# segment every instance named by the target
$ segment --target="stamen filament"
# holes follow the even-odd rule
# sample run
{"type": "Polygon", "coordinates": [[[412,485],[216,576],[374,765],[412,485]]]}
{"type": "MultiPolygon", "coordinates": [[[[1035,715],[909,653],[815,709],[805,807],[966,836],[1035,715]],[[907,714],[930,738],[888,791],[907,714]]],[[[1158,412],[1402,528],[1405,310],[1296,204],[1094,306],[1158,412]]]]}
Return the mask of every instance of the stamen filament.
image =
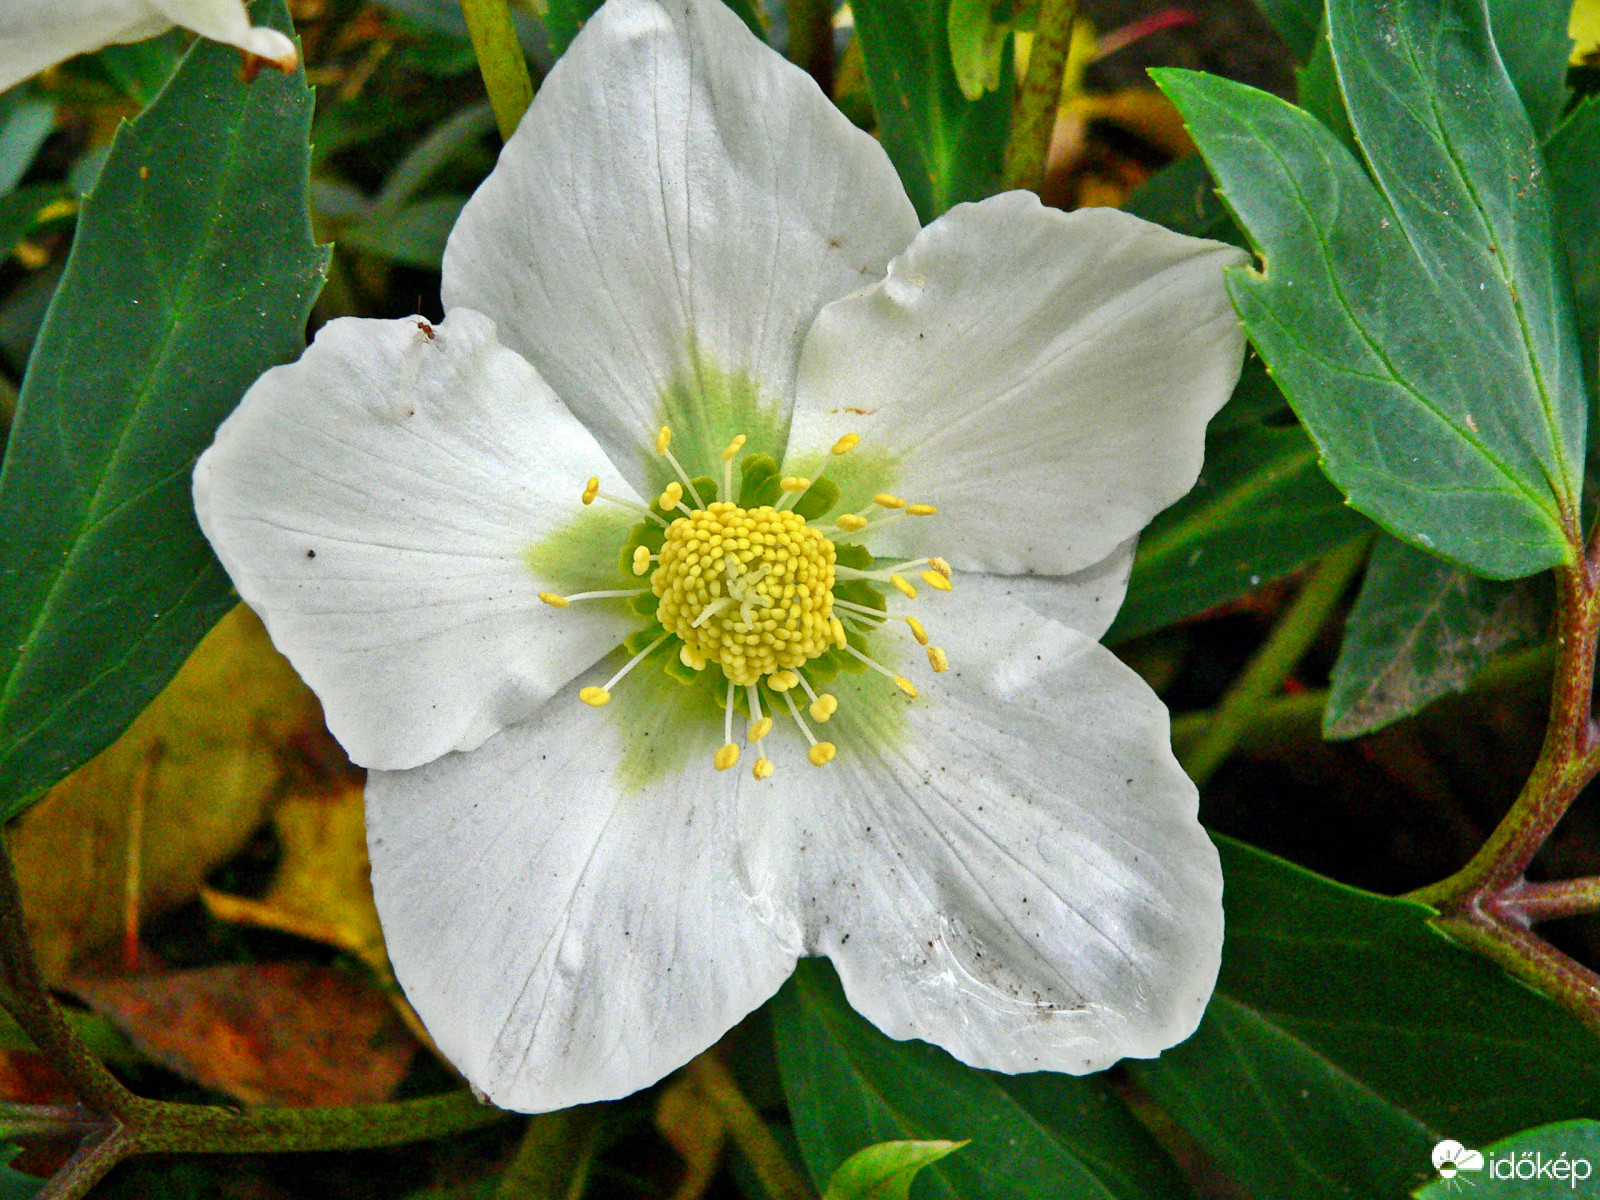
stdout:
{"type": "Polygon", "coordinates": [[[723,465],[723,499],[733,502],[738,502],[733,494],[732,483],[732,461],[745,444],[747,439],[746,435],[742,433],[735,436],[721,454],[723,465]]]}
{"type": "Polygon", "coordinates": [[[603,686],[603,690],[608,692],[612,689],[652,652],[672,635],[664,632],[634,656],[603,686]]]}
{"type": "Polygon", "coordinates": [[[671,433],[670,426],[663,426],[657,436],[656,443],[657,450],[672,466],[683,486],[698,508],[703,510],[707,507],[692,483],[691,478],[670,450],[671,433]]]}
{"type": "Polygon", "coordinates": [[[885,611],[834,597],[833,604],[834,609],[842,609],[851,614],[858,614],[873,618],[880,622],[889,616],[885,611]]]}
{"type": "Polygon", "coordinates": [[[783,694],[794,719],[809,743],[808,759],[814,766],[824,766],[835,757],[836,748],[832,742],[821,742],[817,740],[801,716],[790,692],[786,690],[783,694]]]}
{"type": "Polygon", "coordinates": [[[631,598],[650,592],[649,587],[640,589],[623,589],[582,592],[564,596],[548,592],[539,593],[539,598],[545,603],[558,608],[566,608],[571,602],[583,600],[619,598],[631,598]]]}
{"type": "Polygon", "coordinates": [[[669,523],[649,507],[621,497],[614,496],[602,491],[597,490],[594,494],[598,498],[639,513],[656,523],[663,528],[667,528],[669,523]]]}
{"type": "Polygon", "coordinates": [[[886,667],[878,663],[852,646],[846,645],[845,650],[863,663],[891,680],[909,697],[916,698],[917,690],[913,684],[902,676],[897,675],[886,667]]]}
{"type": "Polygon", "coordinates": [[[724,596],[713,600],[707,604],[691,623],[690,627],[696,629],[736,602],[732,598],[724,596]]]}
{"type": "Polygon", "coordinates": [[[714,761],[715,770],[722,771],[729,769],[737,763],[740,755],[740,748],[733,738],[732,723],[733,719],[735,684],[729,679],[727,689],[725,708],[725,736],[724,743],[715,754],[714,761]]]}

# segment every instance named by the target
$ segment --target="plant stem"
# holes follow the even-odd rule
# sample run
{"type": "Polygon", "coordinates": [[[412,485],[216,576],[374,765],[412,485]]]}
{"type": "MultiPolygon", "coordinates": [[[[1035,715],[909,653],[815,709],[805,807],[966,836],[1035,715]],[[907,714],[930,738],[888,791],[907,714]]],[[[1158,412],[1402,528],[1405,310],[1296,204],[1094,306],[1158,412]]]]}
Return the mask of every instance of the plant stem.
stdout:
{"type": "Polygon", "coordinates": [[[498,1200],[579,1200],[585,1189],[601,1132],[599,1106],[582,1106],[531,1116],[514,1158],[500,1182],[496,1193],[498,1200]]]}
{"type": "Polygon", "coordinates": [[[1005,189],[1040,191],[1060,98],[1079,0],[1041,0],[1026,75],[1012,108],[1003,176],[1005,189]]]}
{"type": "Polygon", "coordinates": [[[461,0],[463,13],[489,98],[503,140],[510,140],[532,99],[533,85],[511,15],[507,0],[461,0]]]}
{"type": "Polygon", "coordinates": [[[1511,920],[1525,927],[1544,921],[1600,911],[1600,877],[1592,877],[1545,883],[1520,882],[1507,889],[1499,898],[1499,905],[1511,920]]]}
{"type": "Polygon", "coordinates": [[[710,1050],[692,1061],[686,1069],[699,1089],[722,1116],[730,1135],[771,1200],[816,1200],[816,1194],[796,1170],[788,1156],[730,1074],[710,1050]]]}
{"type": "Polygon", "coordinates": [[[1252,711],[1277,692],[1315,640],[1365,556],[1370,543],[1365,536],[1330,553],[1313,572],[1286,613],[1217,706],[1204,733],[1179,759],[1194,782],[1202,786],[1228,757],[1245,733],[1252,711]]]}
{"type": "Polygon", "coordinates": [[[787,0],[788,42],[787,54],[790,60],[808,72],[826,95],[831,97],[834,73],[834,46],[833,7],[830,0],[787,0]]]}

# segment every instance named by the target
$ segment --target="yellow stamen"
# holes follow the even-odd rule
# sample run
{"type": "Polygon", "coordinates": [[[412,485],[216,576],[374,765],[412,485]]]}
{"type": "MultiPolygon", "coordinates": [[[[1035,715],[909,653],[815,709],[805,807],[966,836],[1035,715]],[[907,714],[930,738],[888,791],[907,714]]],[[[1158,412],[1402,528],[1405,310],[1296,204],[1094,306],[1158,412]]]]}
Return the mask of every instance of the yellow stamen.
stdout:
{"type": "Polygon", "coordinates": [[[910,698],[917,698],[918,692],[914,685],[907,679],[901,676],[894,676],[894,683],[910,698]]]}
{"type": "Polygon", "coordinates": [[[837,518],[835,523],[838,528],[846,532],[855,532],[867,527],[869,522],[866,518],[856,514],[844,514],[837,518]]]}
{"type": "Polygon", "coordinates": [[[811,480],[805,477],[783,477],[780,482],[780,487],[784,492],[795,493],[802,493],[811,487],[811,480]]]}
{"type": "Polygon", "coordinates": [[[592,504],[599,492],[600,480],[596,477],[591,477],[588,481],[582,494],[582,503],[586,506],[592,504]]]}
{"type": "Polygon", "coordinates": [[[935,556],[927,558],[928,563],[931,568],[948,580],[952,577],[952,569],[948,561],[940,557],[935,556]]]}
{"type": "Polygon", "coordinates": [[[892,574],[889,581],[896,589],[909,599],[915,599],[917,595],[916,589],[901,574],[892,574]]]}
{"type": "Polygon", "coordinates": [[[658,500],[658,506],[665,511],[670,511],[678,506],[681,502],[684,494],[682,485],[676,481],[672,481],[665,487],[658,500]]]}
{"type": "Polygon", "coordinates": [[[657,453],[665,455],[668,451],[672,437],[672,433],[669,426],[664,426],[660,429],[655,442],[657,453]]]}
{"type": "Polygon", "coordinates": [[[901,498],[888,493],[879,493],[873,496],[873,504],[888,509],[899,509],[905,507],[906,502],[901,498]]]}
{"type": "Polygon", "coordinates": [[[725,771],[737,764],[740,756],[740,748],[736,743],[728,742],[717,751],[714,757],[714,765],[716,770],[725,771]]]}
{"type": "Polygon", "coordinates": [[[746,444],[747,438],[745,434],[738,434],[721,453],[722,462],[731,462],[740,450],[746,444]]]}
{"type": "Polygon", "coordinates": [[[840,649],[844,649],[848,644],[847,635],[841,620],[837,617],[830,617],[829,623],[835,646],[840,649]]]}
{"type": "Polygon", "coordinates": [[[641,576],[649,572],[652,556],[647,546],[641,545],[635,548],[632,560],[632,571],[635,576],[641,576]]]}
{"type": "Polygon", "coordinates": [[[758,781],[766,780],[774,773],[774,764],[764,756],[758,758],[753,766],[752,775],[758,781]]]}
{"type": "Polygon", "coordinates": [[[680,647],[679,656],[681,662],[686,666],[697,671],[705,670],[707,660],[690,646],[685,644],[680,647]]]}
{"type": "Polygon", "coordinates": [[[929,504],[910,504],[905,507],[905,513],[910,516],[929,516],[936,515],[938,510],[936,506],[929,504]]]}
{"type": "Polygon", "coordinates": [[[772,673],[767,679],[768,686],[773,690],[782,693],[798,685],[800,676],[789,669],[772,673]]]}
{"type": "Polygon", "coordinates": [[[943,673],[948,667],[948,659],[946,653],[938,646],[928,645],[926,651],[929,663],[934,673],[943,673]]]}
{"type": "Polygon", "coordinates": [[[847,433],[839,438],[831,449],[831,455],[840,456],[850,452],[860,443],[860,435],[855,433],[847,433]]]}
{"type": "Polygon", "coordinates": [[[565,608],[569,607],[569,601],[561,595],[549,592],[541,592],[538,597],[546,604],[556,608],[565,608]]]}
{"type": "Polygon", "coordinates": [[[929,645],[929,638],[922,624],[914,617],[908,615],[905,619],[915,639],[919,645],[925,646],[929,645]]]}
{"type": "Polygon", "coordinates": [[[821,723],[826,723],[838,709],[838,701],[834,696],[828,693],[823,693],[810,705],[808,710],[813,719],[821,723]]]}
{"type": "Polygon", "coordinates": [[[921,572],[921,579],[929,586],[939,591],[946,592],[953,590],[952,581],[945,575],[933,570],[921,572]]]}
{"type": "Polygon", "coordinates": [[[808,751],[808,759],[814,765],[820,767],[832,761],[836,753],[836,748],[833,743],[824,741],[813,744],[808,751]]]}
{"type": "Polygon", "coordinates": [[[769,716],[762,716],[751,724],[747,733],[747,740],[753,743],[761,741],[771,730],[773,726],[773,719],[769,716]]]}
{"type": "Polygon", "coordinates": [[[582,689],[579,694],[579,699],[587,705],[598,708],[608,703],[611,698],[610,692],[605,688],[590,686],[582,689]]]}

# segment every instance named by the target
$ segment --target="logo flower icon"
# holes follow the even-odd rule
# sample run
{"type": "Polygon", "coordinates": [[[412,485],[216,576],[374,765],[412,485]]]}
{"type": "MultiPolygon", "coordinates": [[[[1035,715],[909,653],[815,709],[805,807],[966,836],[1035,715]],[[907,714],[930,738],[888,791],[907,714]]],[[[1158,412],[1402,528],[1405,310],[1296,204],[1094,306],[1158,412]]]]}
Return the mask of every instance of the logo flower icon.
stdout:
{"type": "Polygon", "coordinates": [[[1477,1171],[1484,1169],[1485,1161],[1483,1154],[1476,1150],[1467,1148],[1457,1141],[1447,1139],[1440,1142],[1433,1148],[1431,1159],[1441,1178],[1453,1180],[1460,1171],[1477,1171]]]}

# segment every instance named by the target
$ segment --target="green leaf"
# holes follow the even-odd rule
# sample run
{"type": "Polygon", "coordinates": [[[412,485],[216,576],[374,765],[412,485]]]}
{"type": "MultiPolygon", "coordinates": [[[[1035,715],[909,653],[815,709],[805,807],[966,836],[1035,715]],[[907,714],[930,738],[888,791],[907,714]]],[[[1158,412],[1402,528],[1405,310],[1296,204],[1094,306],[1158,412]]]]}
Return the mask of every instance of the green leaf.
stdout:
{"type": "Polygon", "coordinates": [[[10,1164],[23,1151],[21,1146],[9,1142],[0,1144],[0,1200],[32,1200],[42,1189],[46,1181],[29,1176],[14,1169],[10,1164]]]}
{"type": "Polygon", "coordinates": [[[1322,0],[1254,0],[1256,6],[1267,18],[1290,49],[1297,61],[1303,64],[1310,60],[1321,25],[1323,6],[1322,0]]]}
{"type": "Polygon", "coordinates": [[[1315,449],[1300,429],[1250,425],[1242,430],[1208,436],[1204,467],[1193,491],[1157,517],[1141,537],[1125,602],[1105,640],[1111,644],[1162,628],[1250,592],[1260,585],[1301,568],[1370,527],[1362,516],[1350,508],[1317,468],[1315,449]]]}
{"type": "Polygon", "coordinates": [[[71,192],[67,185],[53,182],[24,185],[0,196],[0,256],[9,256],[19,243],[41,225],[42,218],[62,201],[70,198],[71,192]]]}
{"type": "Polygon", "coordinates": [[[338,239],[341,244],[389,261],[432,271],[441,270],[442,257],[449,234],[467,200],[466,196],[443,196],[421,200],[393,212],[378,211],[346,229],[338,239]]]}
{"type": "Polygon", "coordinates": [[[1529,582],[1500,583],[1483,580],[1386,536],[1376,544],[1358,597],[1350,615],[1330,683],[1330,693],[1323,720],[1324,737],[1334,740],[1367,734],[1421,710],[1440,696],[1465,689],[1475,675],[1497,653],[1531,644],[1542,632],[1544,609],[1529,582]]]}
{"type": "Polygon", "coordinates": [[[1486,0],[1489,18],[1499,55],[1536,133],[1542,136],[1554,126],[1564,110],[1568,94],[1566,76],[1573,43],[1567,32],[1573,0],[1486,0]]]}
{"type": "Polygon", "coordinates": [[[1244,234],[1216,193],[1216,185],[1202,155],[1192,154],[1164,166],[1131,192],[1122,207],[1129,213],[1187,235],[1229,242],[1243,247],[1246,243],[1244,234]]]}
{"type": "Polygon", "coordinates": [[[1010,22],[996,20],[992,0],[949,0],[947,26],[952,65],[962,93],[968,101],[978,101],[987,93],[999,88],[1006,46],[1014,27],[1010,22]]]}
{"type": "Polygon", "coordinates": [[[852,7],[882,141],[921,220],[926,224],[957,203],[982,199],[999,188],[1011,101],[1012,75],[1009,48],[1003,53],[997,89],[973,103],[962,93],[949,52],[949,0],[856,0],[852,7]]]}
{"type": "Polygon", "coordinates": [[[1431,1176],[1430,1149],[1446,1136],[1478,1146],[1535,1123],[1600,1114],[1600,1046],[1577,1018],[1513,980],[1497,967],[1437,933],[1424,906],[1354,890],[1230,840],[1217,837],[1223,865],[1227,934],[1217,989],[1197,1034],[1153,1061],[1128,1064],[1136,1080],[1254,1200],[1357,1199],[1402,1195],[1431,1176]]]}
{"type": "MultiPolygon", "coordinates": [[[[11,816],[36,794],[108,744],[159,691],[213,622],[234,603],[229,584],[197,528],[190,499],[190,469],[218,425],[261,371],[296,355],[327,254],[312,243],[306,197],[307,138],[312,98],[301,77],[268,72],[244,84],[235,48],[197,41],[168,87],[143,115],[119,131],[98,186],[85,205],[69,263],[33,353],[0,480],[0,814],[11,816]]],[[[286,30],[292,28],[282,0],[257,5],[255,20],[286,30]]]]}
{"type": "Polygon", "coordinates": [[[1439,1177],[1413,1192],[1417,1200],[1445,1200],[1462,1195],[1465,1184],[1474,1200],[1548,1200],[1561,1195],[1592,1194],[1593,1185],[1577,1190],[1582,1182],[1593,1179],[1600,1168],[1600,1123],[1589,1119],[1558,1122],[1523,1131],[1480,1149],[1458,1145],[1434,1148],[1435,1162],[1457,1165],[1449,1175],[1445,1166],[1439,1166],[1439,1177]]]}
{"type": "Polygon", "coordinates": [[[1354,127],[1386,195],[1377,189],[1345,147],[1313,117],[1261,91],[1191,72],[1157,71],[1158,80],[1182,111],[1227,199],[1266,261],[1262,271],[1236,267],[1227,278],[1232,299],[1269,368],[1320,449],[1323,467],[1355,505],[1395,535],[1491,578],[1517,578],[1572,559],[1586,410],[1567,279],[1557,260],[1548,190],[1530,128],[1479,21],[1435,18],[1432,42],[1423,37],[1424,0],[1369,10],[1364,25],[1337,0],[1332,45],[1354,127]],[[1425,61],[1399,52],[1390,42],[1408,49],[1422,42],[1433,52],[1425,61]]]}
{"type": "Polygon", "coordinates": [[[30,168],[42,145],[55,128],[56,106],[53,101],[33,96],[23,87],[0,95],[0,194],[8,193],[18,186],[30,168]]]}
{"type": "Polygon", "coordinates": [[[1551,135],[1544,148],[1555,207],[1556,225],[1573,283],[1580,344],[1585,360],[1587,389],[1592,396],[1600,389],[1600,374],[1597,370],[1597,351],[1600,347],[1600,220],[1595,220],[1600,211],[1600,97],[1590,97],[1579,103],[1551,135]]]}
{"type": "Polygon", "coordinates": [[[909,1189],[913,1180],[922,1169],[968,1143],[952,1141],[891,1141],[866,1147],[849,1158],[835,1171],[824,1192],[823,1200],[909,1200],[909,1189]]]}
{"type": "MultiPolygon", "coordinates": [[[[544,18],[553,53],[558,56],[564,53],[586,21],[601,7],[602,0],[549,0],[544,18]]],[[[724,0],[728,7],[738,15],[758,38],[767,41],[767,31],[752,0],[724,0]]]]}
{"type": "Polygon", "coordinates": [[[918,1187],[925,1200],[1175,1200],[1187,1194],[1174,1168],[1102,1078],[1045,1074],[1004,1076],[968,1068],[927,1042],[890,1040],[851,1009],[835,974],[826,960],[803,960],[773,1003],[779,1065],[805,1162],[816,1181],[833,1178],[857,1147],[881,1142],[971,1139],[966,1150],[926,1167],[918,1187]]]}

